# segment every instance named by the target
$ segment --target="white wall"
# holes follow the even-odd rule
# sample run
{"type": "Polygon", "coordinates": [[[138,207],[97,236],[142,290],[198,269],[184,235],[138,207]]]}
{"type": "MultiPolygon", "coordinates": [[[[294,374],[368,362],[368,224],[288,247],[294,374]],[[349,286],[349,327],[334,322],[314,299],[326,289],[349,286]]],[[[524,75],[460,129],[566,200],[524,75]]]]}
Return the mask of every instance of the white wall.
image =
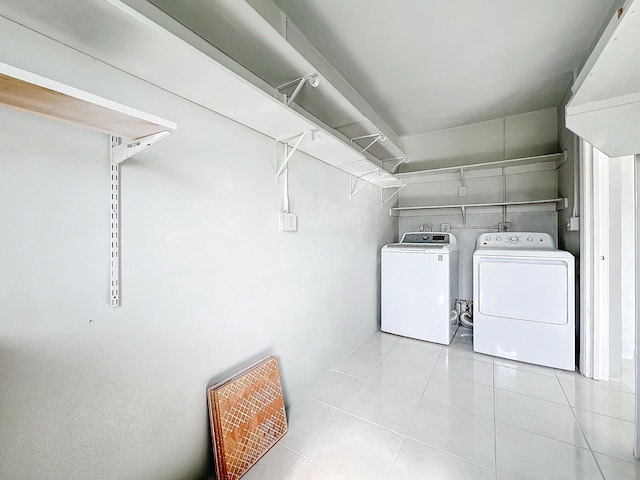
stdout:
{"type": "MultiPolygon", "coordinates": [[[[524,157],[557,152],[557,114],[555,109],[540,111],[413,137],[405,137],[404,145],[411,160],[408,167],[415,170],[435,167],[480,163],[495,160],[524,157]],[[414,162],[415,158],[427,160],[414,162]]],[[[461,184],[460,174],[443,174],[427,176],[411,176],[404,179],[409,183],[400,193],[399,206],[502,202],[506,191],[506,201],[520,201],[556,198],[558,191],[558,177],[554,161],[522,166],[505,168],[506,177],[502,177],[502,168],[466,172],[465,183],[468,188],[468,197],[458,197],[458,188],[461,184]]],[[[472,256],[477,238],[483,232],[497,231],[498,223],[504,220],[501,206],[481,209],[468,210],[465,226],[460,211],[440,210],[423,211],[400,217],[399,234],[420,229],[420,225],[432,224],[434,230],[439,230],[442,223],[450,223],[460,249],[460,298],[472,299],[472,256]]],[[[509,207],[506,216],[512,231],[529,231],[550,233],[557,241],[558,215],[554,206],[531,206],[527,207],[509,207]]]]}
{"type": "Polygon", "coordinates": [[[13,25],[0,33],[3,45],[11,34],[11,48],[0,49],[0,60],[175,121],[179,131],[122,165],[122,308],[108,308],[109,216],[109,170],[106,135],[0,107],[0,225],[0,386],[0,478],[131,479],[194,479],[205,472],[211,451],[205,395],[208,382],[268,352],[280,357],[287,403],[303,393],[334,362],[359,344],[376,329],[378,319],[379,249],[397,235],[397,223],[380,204],[379,189],[369,186],[349,202],[349,178],[337,170],[298,153],[290,165],[291,208],[298,216],[298,233],[277,232],[277,215],[281,205],[281,189],[274,185],[273,142],[262,135],[27,30],[13,25]]]}
{"type": "MultiPolygon", "coordinates": [[[[579,149],[577,137],[570,131],[566,127],[565,107],[571,95],[570,89],[558,110],[558,138],[561,150],[566,152],[566,160],[558,170],[558,195],[569,199],[570,208],[560,211],[558,220],[559,228],[558,233],[560,247],[572,253],[576,259],[576,268],[579,272],[580,244],[580,232],[567,230],[567,223],[574,213],[579,217],[580,213],[579,184],[579,149]]],[[[576,296],[576,301],[579,302],[579,296],[576,296]]]]}
{"type": "Polygon", "coordinates": [[[551,108],[479,123],[417,135],[402,137],[401,145],[412,162],[400,166],[404,172],[449,166],[465,165],[521,157],[554,153],[558,152],[557,127],[557,112],[555,108],[551,108]]]}
{"type": "Polygon", "coordinates": [[[609,213],[608,217],[609,229],[609,330],[610,378],[616,380],[624,380],[633,385],[632,379],[633,373],[625,370],[633,370],[631,361],[635,356],[635,215],[634,192],[634,156],[628,156],[609,159],[609,213]]]}

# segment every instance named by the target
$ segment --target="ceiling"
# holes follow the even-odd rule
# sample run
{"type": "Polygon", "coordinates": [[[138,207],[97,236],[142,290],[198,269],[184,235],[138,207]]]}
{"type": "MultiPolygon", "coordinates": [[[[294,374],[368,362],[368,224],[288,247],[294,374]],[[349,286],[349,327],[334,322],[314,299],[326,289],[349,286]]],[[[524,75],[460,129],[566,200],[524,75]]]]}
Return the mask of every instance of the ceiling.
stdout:
{"type": "Polygon", "coordinates": [[[616,0],[555,0],[515,1],[511,0],[436,2],[420,0],[274,0],[312,43],[399,135],[412,135],[558,106],[571,83],[573,71],[582,63],[616,0]]]}

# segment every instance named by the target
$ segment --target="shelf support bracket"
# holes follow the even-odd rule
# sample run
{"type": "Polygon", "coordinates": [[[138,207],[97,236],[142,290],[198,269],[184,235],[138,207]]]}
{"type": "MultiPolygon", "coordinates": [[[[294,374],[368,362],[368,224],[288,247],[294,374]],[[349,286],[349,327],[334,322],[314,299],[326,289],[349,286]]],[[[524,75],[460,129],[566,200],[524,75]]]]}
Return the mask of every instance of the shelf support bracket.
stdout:
{"type": "Polygon", "coordinates": [[[463,223],[463,226],[466,227],[466,206],[462,205],[464,206],[461,206],[461,210],[463,223]]]}
{"type": "Polygon", "coordinates": [[[109,154],[111,173],[111,196],[110,203],[111,207],[110,218],[110,307],[115,308],[120,306],[120,237],[119,233],[120,227],[119,219],[120,215],[120,187],[119,164],[170,134],[168,130],[133,140],[111,135],[109,137],[109,154]]]}
{"type": "Polygon", "coordinates": [[[381,160],[383,166],[385,162],[396,161],[398,162],[388,171],[393,174],[400,165],[404,163],[408,163],[409,159],[406,157],[393,157],[395,158],[384,159],[386,160],[381,160]]]}
{"type": "Polygon", "coordinates": [[[317,74],[309,74],[291,81],[276,87],[276,95],[281,94],[283,90],[297,83],[296,87],[286,102],[283,102],[288,106],[292,106],[291,105],[304,86],[308,82],[314,89],[318,86],[320,82],[319,78],[317,74]]]}
{"type": "Polygon", "coordinates": [[[364,153],[366,151],[378,141],[382,142],[386,140],[386,137],[382,134],[378,133],[376,134],[372,134],[351,138],[351,146],[354,147],[354,142],[357,147],[363,148],[355,142],[358,140],[369,139],[373,139],[369,144],[360,151],[360,153],[364,153]]]}
{"type": "Polygon", "coordinates": [[[461,186],[463,186],[464,188],[465,184],[464,169],[462,168],[460,168],[461,186]]]}
{"type": "Polygon", "coordinates": [[[308,130],[293,136],[286,137],[276,140],[276,142],[285,144],[291,148],[289,152],[286,155],[283,162],[278,169],[275,175],[276,183],[283,171],[284,171],[293,155],[297,150],[299,146],[302,141],[308,134],[311,135],[312,141],[320,141],[317,135],[317,131],[308,130]],[[293,146],[289,146],[288,141],[297,138],[296,142],[293,146]]]}
{"type": "Polygon", "coordinates": [[[136,139],[128,139],[121,137],[112,136],[110,151],[111,151],[111,163],[117,165],[130,158],[151,145],[171,134],[167,131],[163,131],[158,133],[136,139]]]}
{"type": "Polygon", "coordinates": [[[406,186],[406,184],[398,187],[392,187],[382,188],[381,191],[381,206],[383,206],[387,203],[394,197],[399,194],[400,190],[406,186]],[[395,190],[391,195],[387,196],[385,194],[386,190],[390,190],[388,189],[395,189],[395,190]]]}
{"type": "Polygon", "coordinates": [[[351,199],[366,185],[371,181],[380,170],[377,169],[360,175],[350,174],[350,198],[351,199]],[[357,184],[359,181],[363,182],[359,185],[357,184]]]}

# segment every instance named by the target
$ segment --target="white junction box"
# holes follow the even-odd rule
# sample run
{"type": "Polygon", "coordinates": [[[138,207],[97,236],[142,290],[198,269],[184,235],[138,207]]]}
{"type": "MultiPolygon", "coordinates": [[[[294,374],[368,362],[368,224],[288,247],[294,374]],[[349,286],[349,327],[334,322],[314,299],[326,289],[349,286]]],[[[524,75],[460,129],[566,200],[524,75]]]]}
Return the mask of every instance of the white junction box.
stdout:
{"type": "Polygon", "coordinates": [[[297,231],[297,219],[296,215],[291,213],[285,212],[280,212],[279,217],[279,227],[280,231],[297,231]]]}
{"type": "Polygon", "coordinates": [[[572,217],[567,220],[567,230],[570,231],[579,231],[579,217],[572,217]]]}

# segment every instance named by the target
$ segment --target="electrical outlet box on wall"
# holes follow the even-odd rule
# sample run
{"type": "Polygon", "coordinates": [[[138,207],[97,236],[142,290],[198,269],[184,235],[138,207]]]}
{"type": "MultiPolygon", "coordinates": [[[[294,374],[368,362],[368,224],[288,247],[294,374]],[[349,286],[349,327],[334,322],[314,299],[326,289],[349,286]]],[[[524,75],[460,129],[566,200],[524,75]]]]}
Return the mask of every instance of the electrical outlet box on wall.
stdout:
{"type": "Polygon", "coordinates": [[[458,196],[460,197],[464,197],[468,196],[468,187],[466,186],[459,186],[458,189],[458,196]]]}
{"type": "Polygon", "coordinates": [[[279,227],[280,231],[297,231],[297,219],[296,215],[286,212],[280,212],[279,217],[279,227]]]}
{"type": "Polygon", "coordinates": [[[567,230],[570,231],[579,231],[579,217],[572,217],[567,220],[567,230]]]}

